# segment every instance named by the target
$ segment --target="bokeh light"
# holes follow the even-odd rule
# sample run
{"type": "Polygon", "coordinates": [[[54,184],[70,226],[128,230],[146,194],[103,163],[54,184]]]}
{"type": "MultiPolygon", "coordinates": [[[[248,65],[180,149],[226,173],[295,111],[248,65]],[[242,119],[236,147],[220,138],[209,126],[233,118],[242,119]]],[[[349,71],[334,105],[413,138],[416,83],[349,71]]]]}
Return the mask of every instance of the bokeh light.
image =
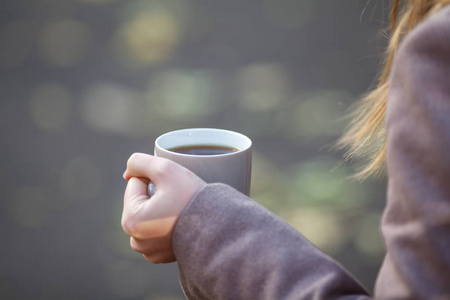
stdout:
{"type": "Polygon", "coordinates": [[[304,161],[295,165],[290,168],[290,178],[292,178],[292,182],[290,194],[290,198],[293,203],[300,203],[304,205],[309,205],[326,207],[331,205],[337,208],[342,208],[360,205],[363,206],[365,201],[362,190],[362,186],[356,182],[347,179],[352,174],[348,167],[342,165],[337,161],[330,157],[325,156],[321,156],[308,161],[304,161]]]}
{"type": "Polygon", "coordinates": [[[321,139],[323,140],[337,138],[343,131],[346,125],[343,121],[346,111],[346,107],[341,104],[347,102],[350,97],[347,93],[337,90],[322,90],[318,91],[305,91],[301,92],[295,97],[294,102],[298,104],[290,108],[288,114],[292,115],[286,119],[293,121],[285,124],[287,125],[284,131],[287,137],[308,143],[313,140],[321,139]]]}
{"type": "Polygon", "coordinates": [[[284,212],[281,215],[286,221],[299,231],[315,245],[321,249],[323,249],[329,253],[337,253],[346,244],[347,238],[342,222],[338,215],[333,211],[315,207],[304,207],[284,212]]]}
{"type": "Polygon", "coordinates": [[[288,100],[291,92],[289,83],[290,77],[286,69],[282,65],[273,63],[266,63],[264,64],[257,64],[246,66],[240,71],[236,78],[240,100],[240,106],[246,110],[256,112],[273,111],[278,109],[282,104],[288,100]]]}
{"type": "Polygon", "coordinates": [[[193,70],[169,69],[156,75],[149,83],[146,93],[146,99],[149,108],[152,113],[165,117],[169,120],[184,121],[193,120],[197,121],[207,118],[224,106],[226,100],[221,97],[219,91],[218,75],[214,72],[210,70],[193,70]]]}
{"type": "Polygon", "coordinates": [[[150,65],[157,65],[167,61],[174,53],[179,42],[180,36],[180,26],[174,16],[165,11],[148,11],[142,12],[125,24],[118,33],[114,45],[116,53],[119,57],[119,59],[134,67],[142,67],[150,65]]]}
{"type": "Polygon", "coordinates": [[[379,47],[371,43],[380,24],[360,21],[361,7],[349,0],[336,5],[314,0],[209,1],[193,0],[51,0],[39,1],[16,0],[5,2],[0,11],[0,72],[2,76],[0,122],[3,126],[1,151],[5,159],[1,161],[2,195],[0,226],[6,234],[0,265],[0,299],[29,299],[37,295],[47,299],[76,298],[115,299],[176,300],[185,299],[179,285],[176,264],[157,266],[148,263],[129,247],[129,238],[122,230],[120,221],[125,183],[121,177],[127,159],[132,152],[152,152],[154,139],[165,131],[189,127],[216,127],[234,130],[248,135],[254,142],[251,197],[298,229],[318,247],[336,258],[370,288],[384,252],[379,232],[380,209],[384,198],[383,183],[369,181],[362,184],[347,179],[352,172],[347,165],[342,165],[341,154],[329,150],[346,125],[342,119],[351,103],[367,90],[377,66],[373,56],[379,47]],[[24,249],[33,249],[34,256],[23,256],[24,249]]]}
{"type": "Polygon", "coordinates": [[[139,136],[146,133],[147,128],[145,120],[149,118],[145,113],[145,108],[141,94],[133,90],[122,85],[103,82],[105,83],[98,83],[88,88],[85,92],[81,107],[81,114],[83,122],[92,129],[100,132],[113,133],[134,136],[139,136]]]}

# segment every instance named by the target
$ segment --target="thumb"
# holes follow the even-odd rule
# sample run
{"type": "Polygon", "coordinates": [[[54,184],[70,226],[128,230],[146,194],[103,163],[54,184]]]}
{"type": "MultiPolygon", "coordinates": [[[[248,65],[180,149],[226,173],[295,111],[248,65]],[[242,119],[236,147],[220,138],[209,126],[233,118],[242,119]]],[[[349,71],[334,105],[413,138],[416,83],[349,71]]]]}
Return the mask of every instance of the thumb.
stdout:
{"type": "Polygon", "coordinates": [[[140,211],[140,208],[149,198],[147,191],[149,180],[144,178],[134,177],[129,179],[125,192],[124,197],[124,205],[122,217],[122,227],[126,233],[131,234],[135,226],[131,222],[137,222],[139,219],[137,215],[140,211]]]}

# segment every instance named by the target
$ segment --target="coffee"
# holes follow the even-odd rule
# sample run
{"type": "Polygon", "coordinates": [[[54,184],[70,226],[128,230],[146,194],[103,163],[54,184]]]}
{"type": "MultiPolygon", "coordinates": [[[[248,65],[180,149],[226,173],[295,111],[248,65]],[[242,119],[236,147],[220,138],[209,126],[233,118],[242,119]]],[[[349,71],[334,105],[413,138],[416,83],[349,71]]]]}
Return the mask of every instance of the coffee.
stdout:
{"type": "Polygon", "coordinates": [[[168,149],[169,151],[178,153],[182,154],[195,155],[220,155],[227,154],[238,151],[239,149],[231,147],[215,145],[189,145],[187,146],[181,146],[168,149]]]}

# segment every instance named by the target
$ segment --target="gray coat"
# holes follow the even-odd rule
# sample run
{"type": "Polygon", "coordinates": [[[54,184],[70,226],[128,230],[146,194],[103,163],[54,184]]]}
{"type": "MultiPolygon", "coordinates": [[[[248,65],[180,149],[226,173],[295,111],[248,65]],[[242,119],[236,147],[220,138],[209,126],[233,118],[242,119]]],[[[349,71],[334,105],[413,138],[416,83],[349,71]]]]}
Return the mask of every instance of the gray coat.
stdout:
{"type": "MultiPolygon", "coordinates": [[[[387,159],[388,181],[387,202],[382,221],[382,231],[386,245],[386,256],[376,283],[374,297],[380,299],[450,299],[450,7],[446,7],[423,22],[408,35],[397,52],[391,75],[386,119],[387,137],[387,159]]],[[[197,195],[183,213],[175,229],[172,242],[180,273],[180,282],[188,299],[366,299],[370,297],[357,281],[335,261],[318,250],[298,232],[266,209],[226,185],[210,184],[197,195]]]]}

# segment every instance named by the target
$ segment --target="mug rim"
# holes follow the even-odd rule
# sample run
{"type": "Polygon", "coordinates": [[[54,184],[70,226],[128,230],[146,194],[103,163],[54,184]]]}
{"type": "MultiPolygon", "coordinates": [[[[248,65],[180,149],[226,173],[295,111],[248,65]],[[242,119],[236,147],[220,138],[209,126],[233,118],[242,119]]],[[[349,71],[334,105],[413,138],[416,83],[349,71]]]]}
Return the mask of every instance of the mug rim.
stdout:
{"type": "MultiPolygon", "coordinates": [[[[210,158],[227,156],[234,155],[247,151],[252,148],[252,140],[245,135],[241,133],[234,131],[226,129],[214,128],[208,128],[205,127],[201,128],[189,128],[174,130],[165,133],[159,136],[155,141],[155,152],[157,148],[164,152],[172,155],[188,157],[200,157],[205,158],[210,157],[210,158]],[[208,132],[206,131],[216,132],[220,132],[230,134],[239,137],[239,139],[243,141],[243,147],[237,147],[236,145],[232,145],[224,143],[222,144],[220,143],[210,144],[213,145],[237,148],[239,150],[228,153],[223,154],[203,155],[199,155],[180,153],[172,151],[161,145],[161,141],[169,136],[177,133],[181,134],[185,132],[208,132]]],[[[169,148],[184,146],[186,146],[186,143],[182,143],[179,145],[173,146],[169,148]]],[[[191,145],[196,145],[195,143],[191,145]]]]}

